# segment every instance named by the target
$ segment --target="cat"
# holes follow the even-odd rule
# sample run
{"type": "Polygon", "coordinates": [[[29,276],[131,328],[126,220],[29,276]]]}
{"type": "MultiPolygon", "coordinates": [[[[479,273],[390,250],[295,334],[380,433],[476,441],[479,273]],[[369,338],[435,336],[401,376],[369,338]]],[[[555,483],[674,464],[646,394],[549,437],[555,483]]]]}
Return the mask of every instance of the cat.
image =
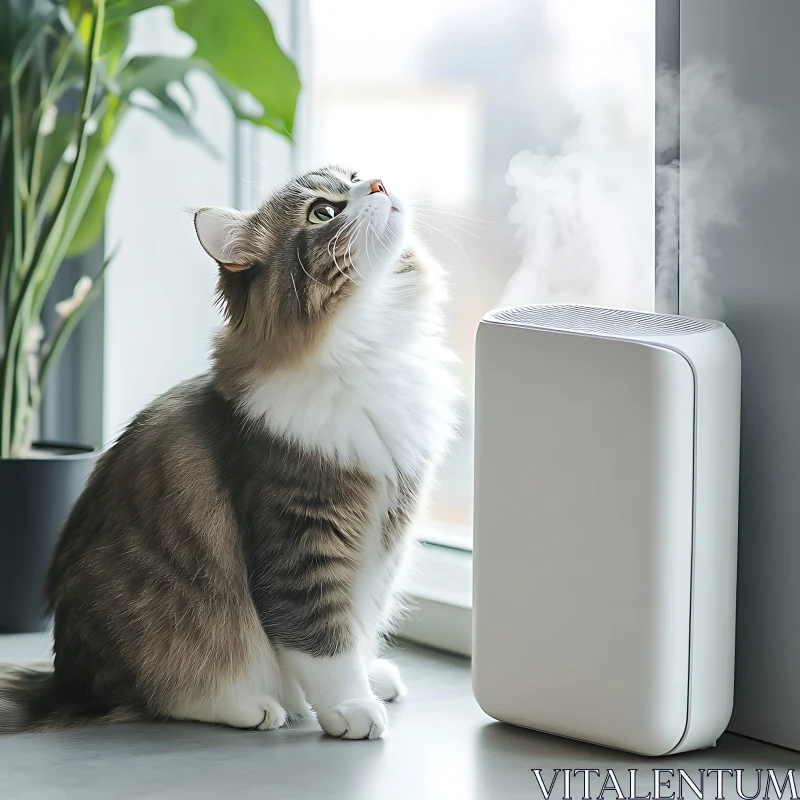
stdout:
{"type": "Polygon", "coordinates": [[[402,596],[402,577],[412,544],[411,527],[426,505],[433,475],[453,436],[458,391],[443,333],[444,272],[414,240],[407,209],[381,182],[333,165],[292,178],[252,213],[207,206],[194,214],[201,247],[219,264],[218,295],[226,320],[214,341],[211,371],[174,387],[139,413],[101,458],[64,525],[48,576],[48,598],[54,618],[54,666],[7,666],[0,675],[0,731],[46,730],[95,721],[166,718],[217,723],[244,729],[273,729],[313,711],[326,734],[347,739],[378,739],[387,728],[386,704],[406,691],[396,665],[379,657],[384,634],[391,631],[402,596]]]}

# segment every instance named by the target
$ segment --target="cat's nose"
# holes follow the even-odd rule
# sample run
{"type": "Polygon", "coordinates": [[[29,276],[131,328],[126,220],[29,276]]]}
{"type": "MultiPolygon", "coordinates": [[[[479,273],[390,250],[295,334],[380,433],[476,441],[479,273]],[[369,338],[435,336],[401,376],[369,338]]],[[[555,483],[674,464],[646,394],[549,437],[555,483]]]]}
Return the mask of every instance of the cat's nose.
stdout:
{"type": "Polygon", "coordinates": [[[380,180],[374,180],[370,185],[370,193],[377,193],[379,192],[389,195],[382,181],[380,180]]]}

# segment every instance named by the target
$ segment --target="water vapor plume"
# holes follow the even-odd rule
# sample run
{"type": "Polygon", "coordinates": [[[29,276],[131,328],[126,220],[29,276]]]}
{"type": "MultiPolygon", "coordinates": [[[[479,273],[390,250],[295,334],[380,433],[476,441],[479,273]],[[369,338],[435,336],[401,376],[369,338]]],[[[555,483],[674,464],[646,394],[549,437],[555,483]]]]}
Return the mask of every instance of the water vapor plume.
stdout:
{"type": "Polygon", "coordinates": [[[709,244],[712,231],[739,223],[739,200],[742,187],[761,176],[767,168],[765,149],[767,119],[764,112],[737,99],[721,65],[698,62],[686,65],[679,75],[655,70],[655,17],[652,5],[638,0],[610,0],[600,5],[592,0],[548,0],[546,6],[554,38],[548,69],[534,80],[557,81],[574,120],[557,153],[523,151],[512,157],[506,178],[518,196],[508,216],[516,224],[523,249],[520,268],[507,285],[501,304],[571,302],[646,310],[677,310],[677,265],[680,258],[680,313],[701,316],[721,315],[721,305],[713,294],[712,270],[714,254],[709,244]],[[655,166],[679,148],[681,158],[655,166]]]}

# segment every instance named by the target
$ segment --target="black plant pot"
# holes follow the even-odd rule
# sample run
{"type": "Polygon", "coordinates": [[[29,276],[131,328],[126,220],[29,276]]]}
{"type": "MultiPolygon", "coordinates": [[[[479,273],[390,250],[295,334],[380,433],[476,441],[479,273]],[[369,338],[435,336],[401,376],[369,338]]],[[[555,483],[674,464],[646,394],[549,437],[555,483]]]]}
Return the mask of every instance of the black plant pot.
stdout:
{"type": "Polygon", "coordinates": [[[0,459],[0,633],[36,632],[45,629],[48,623],[45,611],[45,578],[61,528],[72,505],[79,495],[100,453],[84,447],[51,443],[34,444],[35,455],[29,458],[0,459]]]}

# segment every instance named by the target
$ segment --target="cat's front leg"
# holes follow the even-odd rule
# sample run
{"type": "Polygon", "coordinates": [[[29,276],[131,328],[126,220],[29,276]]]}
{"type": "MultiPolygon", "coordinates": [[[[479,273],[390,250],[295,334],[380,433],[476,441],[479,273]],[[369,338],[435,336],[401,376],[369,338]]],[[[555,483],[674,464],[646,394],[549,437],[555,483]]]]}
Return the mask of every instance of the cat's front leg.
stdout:
{"type": "Polygon", "coordinates": [[[398,667],[392,662],[382,658],[376,658],[369,664],[368,672],[370,683],[377,697],[384,701],[391,702],[405,695],[407,690],[402,680],[398,667]]]}
{"type": "Polygon", "coordinates": [[[365,661],[361,654],[356,650],[331,656],[316,656],[296,650],[287,650],[282,654],[284,662],[298,678],[323,730],[331,736],[347,739],[376,739],[381,737],[387,727],[387,713],[384,704],[373,694],[365,661]]]}

